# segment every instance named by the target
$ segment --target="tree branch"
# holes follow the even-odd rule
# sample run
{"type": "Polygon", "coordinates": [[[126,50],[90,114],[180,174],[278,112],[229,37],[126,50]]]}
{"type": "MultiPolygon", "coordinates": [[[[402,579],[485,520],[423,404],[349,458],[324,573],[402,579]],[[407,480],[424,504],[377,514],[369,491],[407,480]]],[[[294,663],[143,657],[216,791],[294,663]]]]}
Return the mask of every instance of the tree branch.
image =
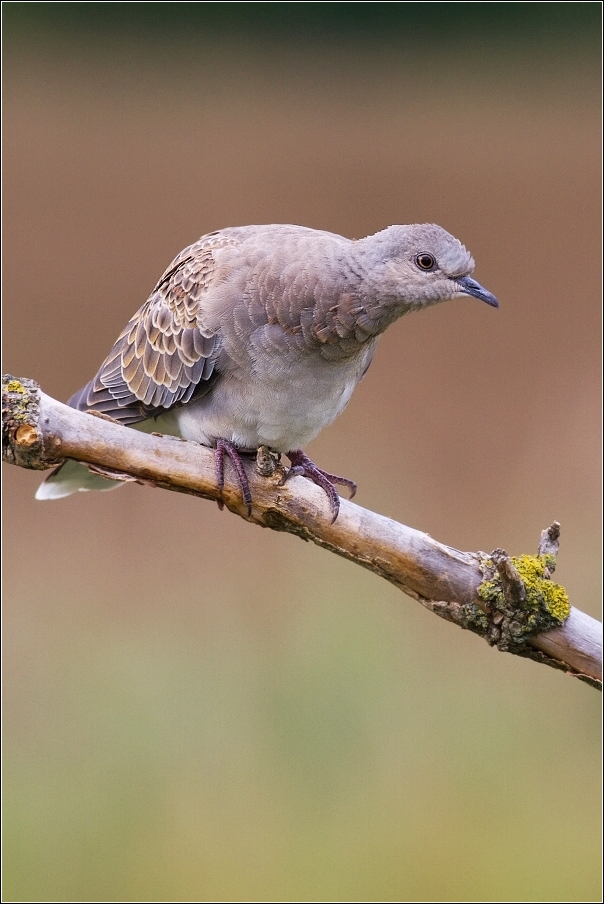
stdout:
{"type": "Polygon", "coordinates": [[[249,516],[238,485],[228,466],[222,496],[218,492],[213,451],[194,443],[155,434],[148,435],[102,418],[81,413],[45,395],[33,381],[3,376],[3,460],[22,467],[43,470],[70,458],[86,463],[95,471],[115,479],[130,480],[223,502],[233,513],[260,526],[294,533],[375,572],[443,618],[484,637],[491,645],[563,670],[595,686],[601,686],[601,623],[567,604],[565,591],[550,580],[558,548],[559,524],[542,532],[537,555],[510,559],[502,549],[491,554],[462,552],[439,543],[426,534],[343,500],[338,518],[333,525],[326,493],[301,476],[281,484],[284,470],[276,457],[263,448],[256,459],[245,463],[254,502],[249,516]]]}

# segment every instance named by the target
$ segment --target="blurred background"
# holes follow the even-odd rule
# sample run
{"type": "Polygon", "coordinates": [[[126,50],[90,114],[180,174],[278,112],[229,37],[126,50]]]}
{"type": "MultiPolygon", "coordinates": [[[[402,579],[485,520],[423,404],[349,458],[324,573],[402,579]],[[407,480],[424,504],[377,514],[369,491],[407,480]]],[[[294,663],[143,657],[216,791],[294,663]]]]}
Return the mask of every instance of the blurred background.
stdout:
{"type": "MultiPolygon", "coordinates": [[[[342,417],[307,449],[320,466],[358,480],[357,503],[417,528],[458,549],[533,553],[541,530],[557,518],[563,527],[557,576],[578,608],[598,617],[600,509],[600,5],[595,3],[4,3],[4,372],[36,378],[47,393],[64,400],[92,377],[126,322],[179,249],[220,226],[289,222],[361,238],[392,223],[437,222],[462,240],[476,257],[475,278],[501,299],[499,312],[467,297],[401,320],[385,333],[370,371],[342,417]]],[[[54,503],[33,501],[40,475],[11,467],[4,470],[4,900],[600,900],[600,700],[594,690],[550,669],[491,650],[475,637],[441,621],[377,577],[290,535],[258,530],[208,502],[129,484],[116,493],[79,495],[54,503]]]]}

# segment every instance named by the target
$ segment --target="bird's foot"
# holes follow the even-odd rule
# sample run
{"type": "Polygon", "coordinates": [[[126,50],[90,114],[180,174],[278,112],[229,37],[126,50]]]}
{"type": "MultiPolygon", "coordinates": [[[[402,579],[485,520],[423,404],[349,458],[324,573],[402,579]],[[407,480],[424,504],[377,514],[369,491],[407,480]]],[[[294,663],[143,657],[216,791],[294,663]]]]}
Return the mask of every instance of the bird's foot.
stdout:
{"type": "MultiPolygon", "coordinates": [[[[216,443],[215,456],[216,475],[219,491],[221,495],[224,487],[224,473],[225,455],[230,459],[236,472],[244,503],[246,504],[248,516],[251,516],[251,506],[252,498],[248,480],[240,454],[244,450],[240,450],[231,442],[220,438],[216,443]]],[[[224,504],[221,498],[217,498],[217,503],[220,510],[224,509],[224,504]]]]}
{"type": "Polygon", "coordinates": [[[335,485],[342,485],[349,489],[351,498],[356,494],[357,484],[352,480],[329,473],[317,467],[302,450],[293,450],[286,453],[292,466],[281,481],[282,486],[292,476],[305,476],[324,490],[328,497],[333,516],[332,523],[334,523],[339,513],[340,501],[335,485]]]}

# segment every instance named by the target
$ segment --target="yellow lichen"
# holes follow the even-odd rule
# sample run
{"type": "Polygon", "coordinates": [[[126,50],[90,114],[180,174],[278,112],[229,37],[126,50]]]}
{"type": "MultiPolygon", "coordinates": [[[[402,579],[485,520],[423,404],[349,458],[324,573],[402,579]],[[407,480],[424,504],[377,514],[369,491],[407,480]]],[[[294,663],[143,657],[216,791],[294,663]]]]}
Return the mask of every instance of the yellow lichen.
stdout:
{"type": "Polygon", "coordinates": [[[20,381],[14,379],[9,381],[6,385],[6,390],[9,392],[17,392],[22,394],[26,394],[26,390],[23,386],[20,381]]]}
{"type": "Polygon", "coordinates": [[[571,612],[567,594],[563,587],[549,580],[545,575],[555,567],[555,557],[550,555],[537,556],[523,555],[511,559],[525,589],[525,596],[522,602],[506,597],[500,576],[496,573],[478,587],[478,595],[486,604],[494,630],[493,637],[499,649],[515,652],[522,649],[530,637],[562,625],[571,612]]]}
{"type": "Polygon", "coordinates": [[[552,556],[539,556],[523,555],[516,557],[512,557],[512,561],[525,585],[526,591],[526,606],[538,611],[545,609],[551,617],[561,624],[568,618],[571,609],[565,589],[560,585],[553,582],[545,577],[545,568],[552,565],[552,556]]]}

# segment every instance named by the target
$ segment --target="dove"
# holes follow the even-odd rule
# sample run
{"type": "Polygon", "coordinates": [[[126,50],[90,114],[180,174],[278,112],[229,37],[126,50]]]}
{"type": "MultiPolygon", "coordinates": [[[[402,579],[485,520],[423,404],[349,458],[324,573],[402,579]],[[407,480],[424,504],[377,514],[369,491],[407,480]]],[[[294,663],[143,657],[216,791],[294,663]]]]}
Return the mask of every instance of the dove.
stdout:
{"type": "MultiPolygon", "coordinates": [[[[436,224],[393,225],[357,241],[332,233],[294,225],[271,224],[226,228],[207,234],[181,252],[166,269],[148,298],[126,325],[94,378],[67,402],[75,409],[100,413],[128,427],[178,436],[214,449],[219,489],[223,489],[226,460],[234,467],[245,504],[251,512],[252,498],[241,458],[263,446],[287,457],[292,465],[284,476],[303,475],[321,487],[328,496],[333,522],[337,518],[340,502],[336,486],[344,486],[354,496],[355,482],[320,469],[302,449],[342,412],[370,365],[380,336],[400,316],[460,296],[471,296],[498,308],[497,298],[471,277],[475,261],[460,241],[436,224]]],[[[43,482],[36,493],[38,499],[58,499],[79,490],[111,489],[122,484],[94,474],[83,464],[68,460],[43,482]]]]}

